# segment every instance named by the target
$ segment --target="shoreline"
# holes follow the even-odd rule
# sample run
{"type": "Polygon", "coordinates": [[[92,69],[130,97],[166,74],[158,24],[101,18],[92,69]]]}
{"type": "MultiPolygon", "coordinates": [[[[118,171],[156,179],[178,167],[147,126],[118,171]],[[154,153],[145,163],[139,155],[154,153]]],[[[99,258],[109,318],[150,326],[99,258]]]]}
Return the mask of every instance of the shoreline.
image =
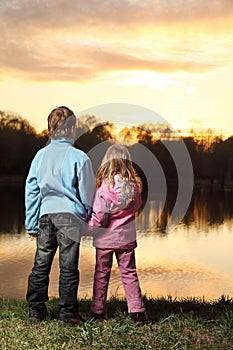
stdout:
{"type": "MultiPolygon", "coordinates": [[[[202,188],[211,189],[224,190],[222,191],[229,190],[233,190],[233,181],[226,181],[224,185],[224,187],[222,187],[220,180],[214,180],[211,184],[210,180],[204,179],[194,179],[194,184],[193,188],[202,188]]],[[[24,175],[0,175],[0,186],[24,186],[26,178],[26,176],[24,175]]],[[[169,184],[173,184],[172,183],[177,180],[169,180],[168,178],[167,183],[169,184]]]]}
{"type": "Polygon", "coordinates": [[[0,186],[23,186],[25,182],[25,176],[21,175],[0,175],[0,186]]]}

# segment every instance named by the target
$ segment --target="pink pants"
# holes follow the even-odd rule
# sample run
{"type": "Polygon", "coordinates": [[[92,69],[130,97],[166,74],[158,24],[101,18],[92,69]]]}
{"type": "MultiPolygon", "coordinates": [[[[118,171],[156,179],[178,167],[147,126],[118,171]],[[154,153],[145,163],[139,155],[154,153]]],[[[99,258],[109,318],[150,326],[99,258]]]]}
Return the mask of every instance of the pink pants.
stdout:
{"type": "Polygon", "coordinates": [[[96,262],[94,278],[93,295],[93,299],[91,309],[91,311],[97,314],[105,314],[107,310],[106,309],[106,305],[107,293],[111,270],[112,266],[113,254],[115,252],[116,257],[121,276],[122,282],[124,287],[127,303],[129,313],[136,312],[144,312],[145,310],[144,304],[142,299],[140,287],[138,278],[136,270],[135,255],[134,249],[126,250],[104,249],[96,248],[96,262]]]}

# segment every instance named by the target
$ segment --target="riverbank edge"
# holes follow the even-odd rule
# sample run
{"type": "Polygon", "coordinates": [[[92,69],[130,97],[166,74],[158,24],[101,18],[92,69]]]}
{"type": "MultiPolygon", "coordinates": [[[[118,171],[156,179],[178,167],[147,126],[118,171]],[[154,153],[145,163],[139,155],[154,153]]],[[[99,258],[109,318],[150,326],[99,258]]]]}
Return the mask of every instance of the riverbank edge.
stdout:
{"type": "MultiPolygon", "coordinates": [[[[233,190],[233,181],[228,181],[224,182],[224,187],[219,180],[216,180],[212,182],[210,180],[200,179],[194,179],[194,188],[212,188],[222,190],[233,190]]],[[[0,186],[24,186],[25,184],[25,180],[26,180],[25,176],[19,175],[0,175],[0,186]]],[[[174,180],[168,180],[168,184],[169,183],[173,184],[174,180]]]]}
{"type": "MultiPolygon", "coordinates": [[[[207,300],[203,297],[193,297],[181,298],[169,296],[155,298],[144,295],[143,298],[148,319],[152,322],[156,322],[162,317],[166,317],[171,313],[179,314],[180,313],[191,313],[204,318],[212,318],[223,312],[233,311],[233,298],[223,295],[217,299],[207,300]]],[[[119,311],[126,315],[127,315],[127,304],[126,299],[112,296],[107,300],[108,308],[108,317],[113,318],[119,311]]],[[[13,298],[9,298],[0,296],[0,309],[1,313],[6,307],[16,307],[23,310],[27,309],[27,302],[24,300],[13,298]]],[[[80,311],[85,318],[89,317],[91,303],[91,299],[87,298],[81,298],[79,301],[79,307],[80,311]]],[[[58,302],[59,301],[58,297],[51,297],[46,304],[49,311],[54,315],[58,315],[59,311],[58,302]]]]}
{"type": "Polygon", "coordinates": [[[0,186],[24,186],[26,178],[24,176],[20,175],[0,175],[0,186]]]}

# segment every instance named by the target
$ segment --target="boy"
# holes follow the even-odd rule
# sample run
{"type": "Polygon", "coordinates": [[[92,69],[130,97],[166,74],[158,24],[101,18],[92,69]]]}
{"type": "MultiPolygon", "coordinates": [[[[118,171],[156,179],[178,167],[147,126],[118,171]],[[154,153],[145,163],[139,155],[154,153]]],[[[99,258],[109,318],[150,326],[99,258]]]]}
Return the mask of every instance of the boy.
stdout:
{"type": "Polygon", "coordinates": [[[48,299],[48,292],[49,276],[53,259],[59,245],[59,264],[60,268],[59,287],[59,321],[78,325],[83,321],[78,312],[77,292],[79,281],[78,261],[82,222],[89,218],[95,189],[95,180],[90,159],[84,152],[73,147],[75,136],[76,117],[69,108],[62,106],[52,110],[48,117],[48,128],[50,135],[50,141],[45,147],[38,151],[33,160],[26,180],[25,193],[25,201],[26,213],[25,228],[32,240],[37,239],[37,247],[33,269],[28,279],[28,286],[26,298],[29,305],[29,321],[41,321],[47,317],[47,309],[45,303],[48,299]],[[78,237],[73,241],[71,237],[78,237]]]}

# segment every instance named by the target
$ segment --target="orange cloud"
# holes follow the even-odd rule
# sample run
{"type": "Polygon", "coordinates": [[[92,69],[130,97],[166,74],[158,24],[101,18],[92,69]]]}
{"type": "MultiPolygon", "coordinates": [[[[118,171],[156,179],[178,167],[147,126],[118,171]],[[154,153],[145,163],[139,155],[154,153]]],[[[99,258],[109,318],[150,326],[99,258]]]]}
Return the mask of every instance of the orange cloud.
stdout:
{"type": "Polygon", "coordinates": [[[157,72],[170,73],[181,71],[192,73],[201,73],[213,71],[233,61],[229,44],[232,38],[230,27],[233,15],[233,2],[228,0],[205,2],[200,0],[158,1],[148,1],[144,2],[136,0],[118,2],[111,0],[102,2],[94,0],[85,1],[59,0],[46,1],[42,0],[33,1],[27,0],[9,1],[1,1],[0,10],[0,69],[1,79],[6,79],[10,76],[39,81],[71,81],[84,82],[92,80],[98,80],[103,74],[111,71],[128,70],[143,70],[157,72]],[[219,34],[219,23],[224,24],[219,34]]]}

